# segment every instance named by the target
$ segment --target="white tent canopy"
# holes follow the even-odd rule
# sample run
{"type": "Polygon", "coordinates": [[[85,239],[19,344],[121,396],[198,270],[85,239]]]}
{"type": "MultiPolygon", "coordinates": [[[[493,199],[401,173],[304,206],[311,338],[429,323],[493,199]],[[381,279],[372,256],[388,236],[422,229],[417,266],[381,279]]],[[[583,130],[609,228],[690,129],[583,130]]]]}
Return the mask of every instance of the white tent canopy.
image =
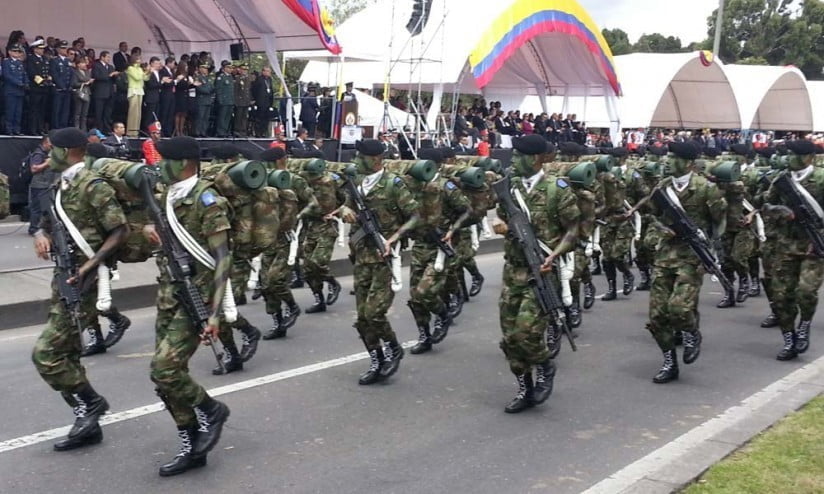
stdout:
{"type": "Polygon", "coordinates": [[[813,125],[812,129],[816,132],[824,132],[824,81],[807,81],[807,86],[811,102],[813,118],[813,125]]]}
{"type": "Polygon", "coordinates": [[[747,129],[764,129],[809,131],[813,126],[813,114],[804,73],[793,67],[738,65],[725,65],[724,69],[737,97],[741,113],[741,127],[747,129]]]}

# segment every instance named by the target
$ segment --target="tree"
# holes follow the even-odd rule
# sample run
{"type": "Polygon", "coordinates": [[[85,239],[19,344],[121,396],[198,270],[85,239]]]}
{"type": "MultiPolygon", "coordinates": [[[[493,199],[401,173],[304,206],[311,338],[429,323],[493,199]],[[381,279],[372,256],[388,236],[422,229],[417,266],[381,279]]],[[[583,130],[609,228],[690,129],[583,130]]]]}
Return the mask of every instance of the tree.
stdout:
{"type": "Polygon", "coordinates": [[[654,33],[650,34],[643,34],[633,46],[632,49],[633,52],[658,53],[677,53],[683,51],[680,38],[672,36],[665,36],[659,33],[654,33]]]}
{"type": "Polygon", "coordinates": [[[612,54],[616,56],[631,53],[632,47],[626,32],[619,28],[613,29],[603,29],[602,34],[610,48],[611,48],[612,54]]]}
{"type": "Polygon", "coordinates": [[[330,0],[325,3],[330,15],[337,25],[341,24],[352,15],[362,10],[375,0],[330,0]]]}

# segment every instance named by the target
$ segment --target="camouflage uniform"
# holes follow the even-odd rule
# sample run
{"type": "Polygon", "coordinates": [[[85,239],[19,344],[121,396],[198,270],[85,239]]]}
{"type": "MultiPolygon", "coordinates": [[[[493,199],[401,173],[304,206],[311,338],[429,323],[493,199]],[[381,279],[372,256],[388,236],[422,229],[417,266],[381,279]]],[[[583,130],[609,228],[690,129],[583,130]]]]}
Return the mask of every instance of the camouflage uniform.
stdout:
{"type": "MultiPolygon", "coordinates": [[[[171,284],[165,266],[170,261],[162,254],[157,261],[160,269],[159,288],[157,297],[156,348],[151,364],[151,380],[156,384],[156,390],[179,427],[191,427],[197,424],[193,409],[207,397],[205,389],[188,374],[188,361],[200,345],[200,337],[188,314],[175,297],[177,286],[171,284]]],[[[181,225],[199,245],[208,249],[208,237],[223,232],[228,232],[231,228],[228,216],[229,207],[226,199],[218,195],[209,182],[200,181],[189,195],[175,204],[174,212],[181,225]]],[[[207,306],[211,304],[215,290],[212,271],[198,264],[195,269],[194,283],[199,289],[207,306]]],[[[165,193],[159,203],[165,205],[165,193]]]]}
{"type": "MultiPolygon", "coordinates": [[[[500,320],[503,336],[500,345],[508,360],[511,371],[518,377],[532,371],[532,367],[546,362],[549,356],[546,339],[547,320],[541,313],[529,280],[530,273],[523,254],[516,242],[507,235],[504,252],[503,287],[499,303],[500,320]]],[[[531,221],[537,236],[552,249],[556,249],[566,233],[570,231],[578,231],[581,214],[577,204],[577,197],[565,180],[548,175],[535,185],[528,194],[521,178],[512,178],[513,188],[520,191],[531,214],[531,221]]],[[[504,211],[499,205],[498,215],[503,221],[507,219],[504,211]]]]}
{"type": "MultiPolygon", "coordinates": [[[[88,383],[84,368],[80,363],[81,335],[59,298],[56,282],[52,282],[51,306],[46,327],[36,342],[32,357],[35,366],[43,379],[55,390],[68,394],[88,383]]],[[[91,171],[84,168],[74,178],[67,190],[62,191],[61,203],[66,213],[78,229],[91,248],[96,251],[102,246],[108,233],[119,227],[127,225],[126,217],[121,206],[118,202],[113,188],[91,171]]],[[[81,320],[99,326],[95,305],[97,298],[97,285],[93,282],[89,289],[82,294],[81,311],[81,320]]],[[[74,253],[76,265],[81,266],[87,259],[79,249],[74,253]]],[[[49,217],[45,214],[40,225],[46,232],[50,231],[49,217]]]]}
{"type": "Polygon", "coordinates": [[[309,209],[303,218],[304,224],[305,239],[302,244],[305,273],[306,280],[313,293],[323,293],[323,282],[332,280],[329,264],[333,255],[334,245],[338,234],[336,221],[325,221],[323,217],[339,208],[345,201],[346,197],[342,189],[343,178],[335,172],[327,172],[315,179],[310,179],[309,185],[317,202],[317,207],[309,209]]]}
{"type": "Polygon", "coordinates": [[[266,313],[275,316],[280,316],[282,304],[286,303],[289,307],[297,307],[295,300],[289,287],[288,279],[290,270],[288,263],[289,250],[291,242],[291,233],[297,224],[298,204],[298,199],[294,191],[290,189],[282,189],[278,191],[279,195],[280,230],[272,248],[262,254],[261,263],[261,281],[262,291],[266,304],[266,313]]]}
{"type": "Polygon", "coordinates": [[[719,184],[719,188],[724,194],[728,206],[727,213],[727,228],[721,239],[721,266],[726,277],[732,281],[738,276],[739,284],[739,293],[737,301],[734,294],[726,294],[725,297],[729,299],[728,305],[734,305],[734,302],[743,303],[749,293],[749,261],[756,249],[756,239],[750,227],[741,225],[741,220],[747,212],[744,210],[743,201],[748,198],[744,181],[740,181],[719,184]]]}

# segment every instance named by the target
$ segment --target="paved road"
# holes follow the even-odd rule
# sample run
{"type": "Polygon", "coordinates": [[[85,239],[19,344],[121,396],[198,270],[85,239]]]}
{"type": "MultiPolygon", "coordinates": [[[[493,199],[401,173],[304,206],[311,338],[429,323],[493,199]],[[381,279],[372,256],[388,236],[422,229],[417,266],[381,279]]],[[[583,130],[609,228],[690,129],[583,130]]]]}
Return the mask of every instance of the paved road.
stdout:
{"type": "Polygon", "coordinates": [[[0,272],[11,270],[15,270],[48,267],[53,264],[49,262],[37,259],[33,252],[32,243],[32,238],[28,234],[28,223],[13,222],[11,223],[0,223],[0,255],[0,272]]]}
{"type": "MultiPolygon", "coordinates": [[[[0,492],[56,492],[68,489],[89,493],[200,492],[247,492],[346,493],[535,492],[571,493],[580,491],[656,449],[822,354],[824,346],[815,341],[809,353],[797,362],[783,363],[773,360],[780,342],[778,332],[757,327],[766,307],[764,298],[750,300],[745,307],[723,311],[712,308],[719,297],[717,285],[706,283],[701,303],[705,348],[698,363],[683,368],[681,381],[663,387],[649,382],[660,363],[660,354],[645,329],[647,295],[642,293],[610,303],[599,302],[585,317],[576,355],[566,345],[559,358],[555,392],[546,405],[512,417],[503,413],[503,406],[513,395],[514,383],[498,346],[497,300],[500,289],[500,255],[478,258],[488,281],[482,294],[465,308],[458,324],[435,352],[422,356],[407,355],[392,383],[366,387],[356,385],[357,376],[366,366],[365,359],[299,375],[224,395],[233,413],[218,449],[209,456],[209,468],[172,479],[157,478],[156,468],[175,453],[177,445],[172,422],[164,411],[106,426],[103,445],[68,453],[53,453],[50,441],[0,453],[0,492]]],[[[200,350],[191,363],[193,375],[210,389],[363,352],[352,326],[353,300],[347,295],[352,279],[345,279],[343,299],[324,315],[303,316],[285,340],[264,343],[245,371],[220,378],[209,375],[211,353],[200,350]]],[[[39,327],[5,330],[0,336],[0,379],[4,384],[0,410],[0,442],[69,424],[69,408],[37,377],[28,356],[39,327]]],[[[118,412],[158,402],[148,377],[148,364],[153,347],[153,311],[146,309],[128,312],[135,325],[110,353],[85,360],[92,382],[118,412]]],[[[405,341],[416,337],[404,294],[396,299],[391,322],[405,341]]],[[[243,310],[256,324],[267,324],[260,303],[254,303],[243,310]]],[[[298,303],[309,304],[309,290],[300,290],[298,303]]]]}

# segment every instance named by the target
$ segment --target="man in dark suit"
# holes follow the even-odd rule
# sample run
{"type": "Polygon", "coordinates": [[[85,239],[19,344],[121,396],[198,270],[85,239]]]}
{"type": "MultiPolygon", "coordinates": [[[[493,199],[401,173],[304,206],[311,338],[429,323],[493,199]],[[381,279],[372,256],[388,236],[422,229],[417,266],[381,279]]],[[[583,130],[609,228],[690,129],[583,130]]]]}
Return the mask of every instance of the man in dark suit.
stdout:
{"type": "Polygon", "coordinates": [[[175,58],[170,56],[165,59],[165,66],[160,69],[161,82],[160,99],[159,107],[160,109],[159,115],[163,137],[171,137],[174,126],[175,102],[174,89],[175,91],[174,76],[176,65],[175,58]]]}
{"type": "Polygon", "coordinates": [[[42,135],[45,131],[45,125],[46,105],[50,89],[52,85],[48,60],[44,57],[45,41],[42,39],[34,42],[31,46],[34,52],[26,60],[26,70],[30,88],[29,97],[30,119],[29,129],[31,134],[36,135],[42,135]]]}
{"type": "Polygon", "coordinates": [[[466,135],[462,135],[457,145],[453,147],[453,149],[457,155],[473,155],[475,151],[474,150],[469,142],[469,137],[466,135]]]}
{"type": "Polygon", "coordinates": [[[94,117],[95,125],[98,129],[107,134],[111,132],[111,120],[114,91],[114,79],[120,74],[111,63],[111,58],[110,53],[102,50],[99,60],[93,64],[92,71],[92,77],[94,81],[92,85],[92,96],[94,100],[94,117]]]}
{"type": "Polygon", "coordinates": [[[71,100],[71,83],[73,72],[70,61],[67,56],[68,45],[68,41],[61,41],[58,48],[58,56],[54,58],[50,61],[50,73],[54,86],[54,92],[52,105],[51,126],[52,129],[60,129],[68,126],[71,100]]]}
{"type": "Polygon", "coordinates": [[[454,124],[453,129],[453,134],[455,139],[459,139],[463,134],[467,132],[468,128],[468,124],[466,118],[466,109],[463,107],[459,107],[456,115],[454,124]]]}
{"type": "Polygon", "coordinates": [[[317,117],[319,110],[319,106],[314,86],[310,86],[301,101],[300,119],[303,127],[307,132],[310,137],[314,138],[317,125],[317,117]]]}
{"type": "Polygon", "coordinates": [[[271,68],[265,67],[261,70],[261,75],[256,78],[252,85],[253,109],[255,117],[255,133],[257,137],[268,137],[269,133],[268,131],[269,121],[273,108],[273,93],[272,89],[273,85],[271,74],[271,68]]]}
{"type": "Polygon", "coordinates": [[[126,136],[126,128],[124,123],[120,122],[115,122],[112,127],[112,133],[102,143],[113,150],[113,155],[120,157],[128,155],[129,147],[128,140],[126,136]]]}
{"type": "Polygon", "coordinates": [[[128,45],[125,41],[119,42],[119,51],[114,54],[113,61],[114,66],[117,72],[124,72],[128,68],[130,59],[130,55],[128,50],[128,45]]]}
{"type": "Polygon", "coordinates": [[[145,129],[150,124],[159,120],[159,114],[160,92],[162,85],[162,77],[160,72],[161,66],[161,60],[157,57],[151,57],[149,78],[144,84],[144,92],[142,122],[141,128],[145,129]]]}
{"type": "Polygon", "coordinates": [[[308,140],[308,133],[306,128],[300,127],[297,132],[297,136],[295,140],[289,142],[288,150],[290,154],[300,153],[311,150],[311,144],[308,140]]]}

